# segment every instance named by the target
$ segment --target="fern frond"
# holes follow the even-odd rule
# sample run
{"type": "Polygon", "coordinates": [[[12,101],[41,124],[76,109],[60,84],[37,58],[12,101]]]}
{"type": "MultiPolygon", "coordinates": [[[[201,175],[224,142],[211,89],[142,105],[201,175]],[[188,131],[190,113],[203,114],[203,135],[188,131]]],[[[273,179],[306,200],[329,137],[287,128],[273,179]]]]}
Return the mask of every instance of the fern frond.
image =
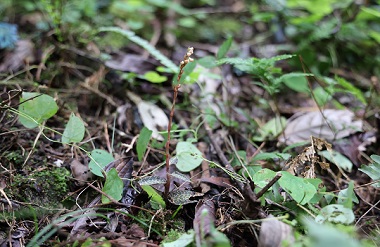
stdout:
{"type": "Polygon", "coordinates": [[[178,73],[178,66],[174,64],[171,60],[161,53],[161,52],[151,45],[150,45],[148,41],[138,36],[133,32],[128,30],[124,30],[120,28],[116,27],[103,27],[99,29],[99,32],[113,32],[118,33],[126,37],[130,40],[143,48],[147,51],[155,58],[168,68],[174,73],[178,73]]]}
{"type": "Polygon", "coordinates": [[[284,55],[273,56],[275,57],[260,59],[262,60],[266,60],[268,62],[274,62],[287,59],[291,58],[297,55],[291,54],[282,54],[284,55]]]}
{"type": "Polygon", "coordinates": [[[245,59],[239,58],[224,58],[216,61],[217,65],[228,64],[235,65],[233,66],[239,65],[252,66],[252,58],[245,59]]]}

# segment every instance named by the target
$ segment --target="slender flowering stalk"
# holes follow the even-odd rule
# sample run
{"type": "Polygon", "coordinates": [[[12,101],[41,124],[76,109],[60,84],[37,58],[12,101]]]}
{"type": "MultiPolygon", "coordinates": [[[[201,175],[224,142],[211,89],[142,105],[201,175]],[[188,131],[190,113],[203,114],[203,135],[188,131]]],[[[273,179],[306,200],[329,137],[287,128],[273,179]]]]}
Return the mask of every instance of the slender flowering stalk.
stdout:
{"type": "Polygon", "coordinates": [[[179,88],[181,87],[180,81],[184,71],[184,68],[188,63],[193,61],[193,57],[192,59],[191,56],[193,53],[194,49],[193,47],[189,47],[186,54],[185,54],[184,58],[180,63],[180,68],[177,79],[177,84],[173,86],[173,99],[172,106],[169,119],[168,130],[167,128],[168,136],[167,141],[165,146],[166,150],[166,174],[165,195],[165,199],[169,198],[168,197],[170,186],[170,170],[169,172],[170,164],[170,145],[171,127],[174,114],[175,106],[179,88]]]}

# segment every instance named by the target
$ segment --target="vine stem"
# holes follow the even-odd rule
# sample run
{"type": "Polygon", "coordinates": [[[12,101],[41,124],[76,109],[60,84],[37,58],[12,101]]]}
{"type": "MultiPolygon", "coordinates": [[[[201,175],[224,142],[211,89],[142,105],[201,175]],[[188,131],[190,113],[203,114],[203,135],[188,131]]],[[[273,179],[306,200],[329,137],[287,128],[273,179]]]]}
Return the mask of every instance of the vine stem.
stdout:
{"type": "Polygon", "coordinates": [[[178,95],[178,91],[181,86],[180,81],[184,71],[184,68],[188,63],[194,61],[191,57],[194,51],[193,47],[189,47],[186,54],[185,54],[184,58],[180,63],[180,69],[177,78],[177,84],[173,86],[173,100],[169,118],[169,121],[167,131],[168,135],[167,137],[167,141],[165,145],[166,165],[166,179],[164,197],[168,201],[168,197],[170,188],[170,148],[171,132],[171,128],[172,122],[174,115],[176,100],[178,95]]]}

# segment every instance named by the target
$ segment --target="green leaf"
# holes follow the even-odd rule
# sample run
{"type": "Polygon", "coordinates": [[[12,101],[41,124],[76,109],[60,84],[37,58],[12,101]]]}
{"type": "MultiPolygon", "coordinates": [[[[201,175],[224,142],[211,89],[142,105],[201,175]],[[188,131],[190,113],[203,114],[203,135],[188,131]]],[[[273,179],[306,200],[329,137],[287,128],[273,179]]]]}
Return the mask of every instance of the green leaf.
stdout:
{"type": "Polygon", "coordinates": [[[321,87],[318,87],[313,90],[313,94],[315,98],[315,100],[318,105],[319,106],[323,106],[332,98],[330,94],[321,87]]]}
{"type": "Polygon", "coordinates": [[[344,207],[343,205],[335,204],[330,204],[321,209],[320,213],[319,214],[314,220],[318,223],[322,223],[326,221],[326,220],[330,222],[337,223],[346,224],[350,224],[354,222],[355,218],[354,214],[352,210],[352,209],[344,207]]]}
{"type": "Polygon", "coordinates": [[[288,172],[283,171],[282,173],[282,177],[278,181],[280,185],[286,192],[290,194],[293,199],[298,203],[302,204],[303,205],[309,202],[314,196],[317,192],[317,191],[313,184],[312,184],[308,181],[307,180],[293,175],[288,172]]]}
{"type": "Polygon", "coordinates": [[[84,137],[85,131],[85,127],[83,121],[73,113],[72,112],[69,121],[66,126],[62,136],[62,143],[67,144],[72,142],[74,143],[82,141],[84,137]]]}
{"type": "Polygon", "coordinates": [[[161,196],[157,191],[150,186],[148,185],[141,185],[142,189],[146,192],[151,199],[151,201],[155,202],[157,204],[152,204],[152,207],[154,207],[154,209],[164,208],[166,207],[166,203],[165,202],[161,196]]]}
{"type": "Polygon", "coordinates": [[[149,71],[145,73],[143,77],[148,81],[154,83],[161,83],[167,81],[167,77],[166,76],[162,76],[156,72],[154,71],[149,71]]]}
{"type": "Polygon", "coordinates": [[[358,203],[359,203],[359,201],[354,192],[354,185],[353,181],[350,181],[349,186],[345,189],[340,191],[338,195],[338,204],[340,204],[348,208],[352,209],[353,207],[353,202],[358,203]]]}
{"type": "Polygon", "coordinates": [[[206,56],[198,60],[197,61],[198,64],[206,68],[212,68],[217,66],[215,58],[212,56],[206,56]]]}
{"type": "Polygon", "coordinates": [[[314,204],[318,203],[323,197],[324,195],[323,191],[324,192],[326,192],[326,188],[324,185],[321,189],[319,185],[322,183],[322,180],[318,178],[314,178],[316,179],[306,179],[306,181],[307,181],[313,185],[317,191],[317,193],[312,197],[314,198],[310,199],[309,203],[314,204]]]}
{"type": "MultiPolygon", "coordinates": [[[[122,197],[122,195],[124,184],[122,180],[119,176],[117,170],[113,167],[107,174],[106,180],[104,185],[103,192],[114,199],[115,201],[119,201],[122,197]]],[[[109,198],[104,195],[102,195],[102,203],[106,204],[112,201],[109,198]]]]}
{"type": "MultiPolygon", "coordinates": [[[[183,73],[180,80],[180,84],[184,84],[189,81],[185,79],[188,77],[191,77],[199,73],[193,72],[196,66],[196,62],[190,62],[184,67],[183,72],[183,73]]],[[[176,80],[175,84],[178,83],[176,80]]],[[[175,79],[177,78],[176,76],[175,79]]],[[[193,83],[192,81],[191,83],[193,83]]]]}
{"type": "Polygon", "coordinates": [[[261,170],[262,170],[262,169],[261,165],[250,165],[246,167],[246,169],[243,168],[239,170],[239,174],[244,175],[246,177],[251,177],[256,173],[261,170]],[[249,175],[247,173],[248,171],[249,175]]]}
{"type": "Polygon", "coordinates": [[[216,57],[218,59],[222,59],[226,55],[232,44],[233,39],[231,38],[233,37],[229,37],[226,41],[223,42],[218,51],[216,57]]]}
{"type": "Polygon", "coordinates": [[[335,75],[335,79],[339,85],[343,87],[345,89],[350,93],[355,96],[358,100],[364,104],[366,104],[366,100],[361,90],[356,87],[351,83],[350,83],[343,78],[336,76],[335,75]]]}
{"type": "MultiPolygon", "coordinates": [[[[363,167],[358,169],[363,172],[369,176],[372,180],[376,181],[380,180],[380,163],[372,163],[374,164],[366,165],[368,166],[363,165],[361,166],[363,167]]],[[[374,187],[380,188],[380,182],[379,182],[372,184],[373,188],[374,187]]],[[[374,159],[373,155],[372,154],[371,158],[374,159]]],[[[377,157],[376,158],[377,160],[377,157]]]]}
{"type": "Polygon", "coordinates": [[[58,106],[52,97],[46,94],[34,93],[23,92],[20,101],[19,110],[20,114],[19,120],[21,124],[27,128],[35,128],[44,121],[55,115],[58,110],[58,106]]]}
{"type": "Polygon", "coordinates": [[[250,175],[252,175],[252,179],[256,186],[262,188],[267,184],[276,176],[276,172],[266,168],[264,168],[253,174],[250,175]]]}
{"type": "Polygon", "coordinates": [[[305,93],[310,92],[309,86],[307,81],[306,76],[313,76],[313,74],[299,73],[289,73],[280,77],[280,80],[288,87],[293,90],[297,92],[303,92],[305,93]]]}
{"type": "Polygon", "coordinates": [[[152,131],[145,127],[144,126],[140,133],[139,137],[137,141],[136,148],[137,148],[138,160],[141,161],[144,156],[150,140],[152,133],[152,131]]]}
{"type": "Polygon", "coordinates": [[[253,161],[262,160],[272,160],[279,159],[286,160],[290,158],[291,156],[291,155],[287,153],[271,152],[267,152],[263,153],[260,153],[255,156],[254,155],[253,161]]]}
{"type": "Polygon", "coordinates": [[[372,155],[370,156],[372,160],[376,163],[380,164],[380,156],[378,155],[372,155]]]}
{"type": "Polygon", "coordinates": [[[351,172],[353,165],[353,164],[350,160],[340,153],[333,150],[331,151],[326,150],[322,151],[319,151],[318,154],[324,157],[328,160],[336,165],[346,171],[351,172]]]}
{"type": "Polygon", "coordinates": [[[202,154],[192,143],[188,142],[179,142],[176,147],[177,156],[178,160],[176,167],[182,172],[188,172],[194,169],[200,165],[203,159],[202,154]]]}
{"type": "Polygon", "coordinates": [[[302,221],[307,228],[310,236],[313,240],[313,244],[307,246],[318,247],[337,246],[352,247],[361,247],[362,245],[355,239],[350,236],[345,232],[341,231],[336,227],[330,226],[332,225],[319,224],[308,218],[304,218],[302,221]]]}
{"type": "Polygon", "coordinates": [[[192,243],[194,242],[194,238],[195,234],[193,230],[191,230],[187,233],[184,233],[176,240],[172,242],[166,243],[162,243],[162,246],[165,247],[182,247],[187,246],[192,243]]]}
{"type": "Polygon", "coordinates": [[[91,155],[91,160],[89,164],[89,168],[92,173],[98,176],[103,177],[102,171],[105,166],[111,162],[115,160],[114,159],[112,155],[106,151],[99,149],[95,149],[91,152],[90,157],[91,155]]]}
{"type": "Polygon", "coordinates": [[[210,235],[206,237],[206,241],[207,241],[205,246],[224,247],[231,247],[231,244],[229,238],[223,233],[216,230],[214,226],[211,226],[211,228],[210,235]]]}
{"type": "Polygon", "coordinates": [[[126,37],[130,40],[143,48],[147,51],[164,65],[168,68],[170,68],[173,73],[177,73],[179,69],[178,70],[178,66],[173,63],[170,59],[165,56],[158,50],[154,47],[147,41],[138,36],[133,32],[128,30],[124,30],[120,28],[116,27],[103,27],[99,29],[99,32],[105,32],[105,31],[118,33],[126,37]]]}
{"type": "Polygon", "coordinates": [[[282,117],[275,117],[269,121],[263,126],[259,129],[259,131],[260,135],[254,136],[253,139],[255,141],[263,141],[271,137],[273,138],[279,135],[283,130],[286,125],[286,118],[282,117]]]}

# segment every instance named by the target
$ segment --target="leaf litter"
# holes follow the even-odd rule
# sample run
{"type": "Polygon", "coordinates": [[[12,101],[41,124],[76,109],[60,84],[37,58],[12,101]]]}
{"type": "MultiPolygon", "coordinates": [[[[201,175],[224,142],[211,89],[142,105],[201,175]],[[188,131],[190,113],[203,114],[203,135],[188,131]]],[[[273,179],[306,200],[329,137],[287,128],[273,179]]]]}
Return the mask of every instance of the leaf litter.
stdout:
{"type": "MultiPolygon", "coordinates": [[[[161,167],[164,156],[162,152],[169,123],[169,111],[160,100],[160,95],[171,98],[171,85],[164,81],[154,81],[163,85],[153,86],[142,77],[123,88],[118,83],[134,73],[141,75],[154,71],[158,63],[141,55],[131,55],[117,50],[113,59],[103,62],[107,69],[82,60],[92,56],[85,50],[81,53],[66,54],[60,58],[72,57],[79,58],[77,64],[62,63],[57,77],[53,76],[44,82],[51,88],[58,87],[62,90],[55,99],[59,110],[48,116],[43,116],[28,127],[37,127],[45,124],[65,130],[62,142],[69,144],[83,142],[78,146],[60,146],[56,142],[61,136],[48,129],[38,133],[38,129],[17,133],[10,130],[14,127],[19,128],[20,124],[5,113],[9,106],[18,104],[15,99],[8,102],[1,100],[0,111],[2,116],[0,144],[13,151],[19,146],[28,151],[36,148],[26,166],[20,166],[17,155],[11,157],[1,154],[1,165],[9,164],[4,174],[10,173],[15,167],[27,175],[31,172],[27,167],[37,170],[42,161],[46,161],[48,166],[60,158],[70,168],[72,177],[67,180],[73,187],[66,203],[77,210],[57,224],[62,232],[53,235],[71,244],[78,240],[84,247],[86,243],[97,245],[100,238],[118,246],[157,246],[170,230],[182,233],[177,242],[213,246],[219,243],[236,246],[279,246],[283,240],[293,243],[292,232],[295,228],[272,217],[267,211],[296,212],[294,202],[304,207],[335,196],[331,191],[328,197],[321,192],[340,190],[344,193],[337,195],[345,198],[322,208],[316,216],[317,221],[327,221],[349,224],[376,200],[378,192],[373,186],[371,192],[348,191],[348,180],[355,180],[355,187],[369,182],[368,177],[357,175],[357,168],[349,164],[350,160],[358,167],[362,163],[346,154],[349,161],[337,157],[336,148],[340,145],[337,141],[345,140],[349,142],[357,135],[365,134],[362,120],[355,119],[354,113],[349,110],[326,109],[319,111],[299,113],[288,119],[285,126],[285,117],[274,116],[260,108],[260,102],[272,100],[263,94],[253,93],[263,91],[254,83],[246,85],[247,75],[236,76],[239,71],[227,66],[207,72],[217,62],[211,59],[210,64],[194,70],[199,75],[197,83],[204,83],[204,89],[195,83],[188,88],[191,104],[180,105],[188,100],[185,91],[180,91],[175,118],[196,130],[195,134],[179,125],[178,139],[172,140],[170,151],[178,161],[170,163],[170,192],[168,198],[164,198],[165,170],[161,167]],[[68,123],[71,133],[66,131],[65,126],[76,106],[70,104],[76,101],[86,102],[76,109],[86,124],[86,134],[84,134],[82,122],[68,123]],[[140,151],[133,149],[136,138],[144,126],[152,132],[152,138],[146,141],[140,151]],[[230,155],[246,149],[249,158],[232,166],[230,155]],[[260,228],[254,224],[233,224],[241,220],[251,219],[262,221],[258,239],[253,233],[260,228]],[[286,153],[280,153],[283,144],[295,146],[286,153]],[[69,81],[78,78],[86,84],[71,85],[69,81]],[[297,143],[310,141],[308,146],[297,147],[297,143]],[[32,146],[29,140],[37,140],[42,145],[32,146]],[[260,131],[256,131],[261,122],[268,123],[260,131]],[[146,92],[147,88],[156,90],[156,96],[146,92]],[[116,88],[117,93],[109,89],[109,84],[116,88]],[[148,194],[143,186],[151,186],[148,194]],[[281,174],[281,178],[275,181],[276,174],[281,174]],[[356,197],[355,193],[369,197],[356,197]],[[273,181],[271,188],[264,188],[273,181]],[[355,202],[348,206],[347,200],[355,202]],[[101,177],[105,179],[96,178],[93,173],[101,177]],[[260,144],[254,146],[252,140],[260,144]],[[43,149],[44,144],[50,148],[43,149]]],[[[34,61],[34,44],[24,44],[25,50],[18,60],[9,54],[20,52],[21,45],[17,43],[17,48],[8,54],[1,65],[2,71],[18,71],[34,61]]],[[[147,42],[142,42],[143,47],[153,53],[167,69],[163,78],[170,77],[170,73],[176,70],[175,64],[147,42]]],[[[377,160],[375,156],[373,163],[360,169],[374,180],[379,179],[377,160]]],[[[141,38],[133,33],[116,28],[109,30],[105,27],[104,31],[118,32],[138,42],[141,38]]],[[[20,227],[12,233],[12,239],[31,238],[20,227]]],[[[217,59],[223,59],[228,49],[217,52],[217,59]]],[[[200,48],[204,54],[213,54],[215,49],[200,48]]],[[[5,190],[11,195],[10,183],[2,183],[5,190]]],[[[10,95],[13,87],[7,86],[2,90],[10,95]]],[[[243,59],[234,62],[252,67],[252,63],[246,64],[243,59]]],[[[368,142],[364,147],[373,148],[374,142],[368,142]]],[[[8,204],[19,203],[11,197],[8,204]]],[[[355,141],[354,149],[359,149],[360,143],[355,141]]],[[[51,93],[43,87],[37,90],[51,93]]],[[[39,68],[45,67],[42,60],[39,68]]],[[[363,156],[358,151],[354,156],[363,156]]],[[[48,224],[42,224],[47,227],[56,227],[48,224]]],[[[268,60],[256,61],[261,64],[268,60]]],[[[361,153],[367,149],[360,148],[361,153]]],[[[32,229],[32,225],[24,225],[32,229]]]]}

